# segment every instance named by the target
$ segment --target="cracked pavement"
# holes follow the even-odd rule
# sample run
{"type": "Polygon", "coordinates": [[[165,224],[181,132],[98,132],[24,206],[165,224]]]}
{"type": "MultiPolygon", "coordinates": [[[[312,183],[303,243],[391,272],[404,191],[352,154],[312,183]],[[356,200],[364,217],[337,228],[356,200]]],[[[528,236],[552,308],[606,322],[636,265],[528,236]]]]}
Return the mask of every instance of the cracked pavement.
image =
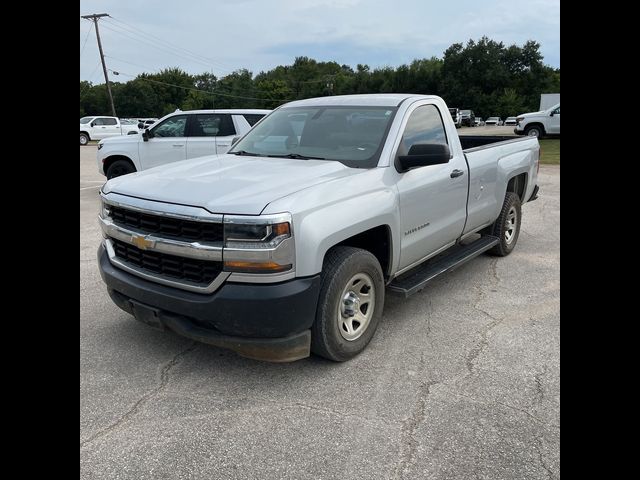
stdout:
{"type": "Polygon", "coordinates": [[[559,479],[559,166],[540,166],[540,199],[523,207],[523,223],[516,250],[506,258],[481,256],[432,282],[421,292],[408,299],[388,295],[380,327],[366,351],[348,363],[336,364],[314,357],[290,364],[270,364],[245,359],[229,352],[148,328],[111,304],[99,275],[95,253],[101,237],[97,224],[99,176],[95,170],[95,146],[81,148],[80,343],[80,463],[82,479],[273,479],[559,479]]]}

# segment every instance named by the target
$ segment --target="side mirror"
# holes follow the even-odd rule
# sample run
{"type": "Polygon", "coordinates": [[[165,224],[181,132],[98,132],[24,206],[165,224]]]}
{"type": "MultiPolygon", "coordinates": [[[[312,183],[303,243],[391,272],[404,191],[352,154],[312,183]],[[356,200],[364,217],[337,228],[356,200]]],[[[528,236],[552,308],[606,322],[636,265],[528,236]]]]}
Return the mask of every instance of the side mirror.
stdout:
{"type": "Polygon", "coordinates": [[[231,146],[236,145],[234,144],[238,142],[237,141],[242,137],[237,136],[232,139],[231,146]]]}
{"type": "Polygon", "coordinates": [[[143,122],[139,122],[137,126],[138,126],[139,129],[143,129],[145,126],[143,122]]]}
{"type": "Polygon", "coordinates": [[[95,121],[91,122],[90,126],[93,127],[95,126],[95,121]]]}
{"type": "Polygon", "coordinates": [[[448,145],[440,144],[414,144],[409,150],[408,154],[403,156],[398,156],[399,172],[405,172],[412,169],[430,165],[445,164],[449,162],[451,155],[448,145]]]}
{"type": "Polygon", "coordinates": [[[147,141],[151,138],[153,138],[153,132],[146,128],[142,134],[143,141],[147,141]]]}
{"type": "Polygon", "coordinates": [[[552,111],[549,116],[552,117],[556,114],[554,113],[556,112],[552,111]]]}

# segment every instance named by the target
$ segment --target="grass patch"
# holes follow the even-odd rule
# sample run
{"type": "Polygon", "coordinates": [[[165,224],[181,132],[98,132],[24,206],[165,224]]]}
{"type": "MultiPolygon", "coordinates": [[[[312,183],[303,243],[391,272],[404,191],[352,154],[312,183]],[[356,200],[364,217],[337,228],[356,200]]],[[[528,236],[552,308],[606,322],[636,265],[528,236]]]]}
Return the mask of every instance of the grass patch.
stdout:
{"type": "Polygon", "coordinates": [[[560,139],[543,139],[539,141],[541,150],[541,154],[540,163],[543,164],[560,165],[560,139]]]}

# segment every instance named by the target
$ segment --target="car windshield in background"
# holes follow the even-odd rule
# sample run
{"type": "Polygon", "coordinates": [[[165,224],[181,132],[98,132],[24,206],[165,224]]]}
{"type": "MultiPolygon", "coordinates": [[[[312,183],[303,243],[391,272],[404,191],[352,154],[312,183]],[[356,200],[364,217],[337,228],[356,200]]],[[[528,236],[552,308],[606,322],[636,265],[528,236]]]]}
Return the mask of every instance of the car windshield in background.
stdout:
{"type": "Polygon", "coordinates": [[[471,111],[469,110],[461,110],[460,113],[464,115],[470,115],[471,111]]]}
{"type": "Polygon", "coordinates": [[[82,117],[80,120],[80,124],[86,124],[90,122],[94,117],[82,117]]]}
{"type": "Polygon", "coordinates": [[[304,159],[321,159],[338,161],[350,167],[363,168],[376,167],[389,127],[397,109],[388,107],[291,107],[276,110],[253,129],[228,152],[231,154],[304,159]]]}

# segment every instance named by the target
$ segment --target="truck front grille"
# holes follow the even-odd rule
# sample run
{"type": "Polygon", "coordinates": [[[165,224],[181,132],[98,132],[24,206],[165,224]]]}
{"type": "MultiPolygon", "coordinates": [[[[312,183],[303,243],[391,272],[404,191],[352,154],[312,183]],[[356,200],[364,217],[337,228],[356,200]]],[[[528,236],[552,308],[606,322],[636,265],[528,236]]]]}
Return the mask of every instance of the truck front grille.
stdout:
{"type": "Polygon", "coordinates": [[[112,222],[122,227],[132,227],[144,232],[152,234],[158,234],[163,237],[171,238],[172,237],[183,241],[222,242],[223,238],[223,227],[222,223],[201,222],[186,220],[170,217],[150,214],[114,206],[110,206],[112,222]]]}
{"type": "Polygon", "coordinates": [[[179,280],[184,280],[205,286],[210,284],[222,270],[222,262],[201,260],[182,257],[161,253],[154,251],[140,249],[130,244],[112,238],[115,255],[124,263],[152,274],[160,275],[179,280]]]}

